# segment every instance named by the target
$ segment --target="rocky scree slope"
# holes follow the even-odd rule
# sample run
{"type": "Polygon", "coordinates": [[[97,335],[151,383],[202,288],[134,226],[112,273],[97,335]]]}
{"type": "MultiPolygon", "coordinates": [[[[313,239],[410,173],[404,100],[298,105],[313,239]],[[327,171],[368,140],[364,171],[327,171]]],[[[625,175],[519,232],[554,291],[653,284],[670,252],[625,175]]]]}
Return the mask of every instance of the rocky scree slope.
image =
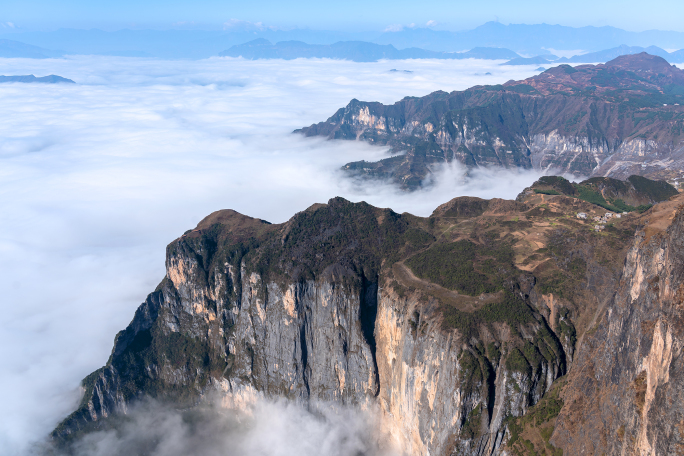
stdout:
{"type": "Polygon", "coordinates": [[[343,168],[358,176],[392,180],[407,190],[418,188],[430,176],[435,165],[456,160],[470,167],[495,167],[552,170],[577,176],[626,178],[634,174],[656,179],[679,178],[684,172],[684,72],[659,57],[643,53],[622,56],[601,65],[559,66],[522,81],[510,81],[502,85],[474,87],[464,91],[448,93],[440,91],[421,97],[407,97],[392,105],[354,100],[325,121],[296,131],[308,136],[325,136],[330,139],[361,140],[390,148],[392,156],[377,162],[351,162],[343,168]]]}
{"type": "Polygon", "coordinates": [[[136,312],[131,324],[117,335],[108,363],[83,380],[84,396],[78,409],[61,423],[51,436],[63,450],[92,430],[113,428],[134,402],[146,396],[181,407],[191,407],[210,394],[220,393],[228,406],[239,407],[258,397],[286,397],[303,404],[319,400],[380,409],[384,428],[407,454],[460,455],[500,454],[510,420],[529,411],[575,363],[578,339],[613,295],[636,226],[643,222],[637,214],[612,223],[600,234],[575,216],[575,212],[602,213],[601,207],[562,195],[531,194],[522,202],[461,197],[438,207],[428,219],[335,198],[299,213],[284,224],[275,225],[228,210],[213,213],[167,247],[166,276],[136,312]]]}

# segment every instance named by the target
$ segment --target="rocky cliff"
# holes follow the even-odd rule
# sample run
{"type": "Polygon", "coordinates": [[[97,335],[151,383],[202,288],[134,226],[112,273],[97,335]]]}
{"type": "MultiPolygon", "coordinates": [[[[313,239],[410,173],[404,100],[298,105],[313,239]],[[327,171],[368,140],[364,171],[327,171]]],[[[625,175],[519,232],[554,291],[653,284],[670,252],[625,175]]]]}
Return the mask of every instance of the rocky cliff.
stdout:
{"type": "Polygon", "coordinates": [[[477,86],[461,92],[436,92],[421,98],[407,97],[391,106],[353,100],[326,121],[298,130],[308,136],[321,135],[332,139],[361,140],[390,147],[393,156],[373,163],[363,161],[346,164],[344,169],[357,175],[392,180],[407,189],[417,188],[430,174],[435,165],[456,160],[470,167],[517,167],[556,171],[577,176],[600,176],[624,179],[634,174],[656,179],[671,179],[682,177],[684,165],[684,73],[661,58],[642,53],[623,56],[601,65],[559,66],[522,81],[512,81],[496,86],[477,86]]]}
{"type": "Polygon", "coordinates": [[[429,219],[336,198],[303,211],[284,224],[274,225],[230,211],[215,212],[167,247],[166,277],[137,311],[130,325],[118,334],[107,365],[85,378],[82,405],[53,432],[54,441],[64,448],[88,431],[110,427],[138,400],[147,396],[189,408],[207,394],[219,392],[226,404],[239,407],[257,397],[285,397],[303,404],[318,400],[380,409],[383,427],[406,454],[500,455],[511,419],[529,411],[576,362],[577,341],[614,294],[639,215],[612,221],[602,233],[573,215],[580,210],[592,215],[606,212],[601,207],[562,195],[532,194],[520,202],[459,197],[437,208],[429,219]]]}
{"type": "Polygon", "coordinates": [[[684,210],[682,198],[652,208],[648,223],[639,231],[626,259],[623,274],[614,298],[606,308],[602,316],[586,335],[566,387],[561,394],[566,404],[559,415],[551,442],[563,448],[566,454],[668,455],[684,453],[684,423],[682,415],[684,400],[684,366],[681,361],[684,336],[684,210]]]}

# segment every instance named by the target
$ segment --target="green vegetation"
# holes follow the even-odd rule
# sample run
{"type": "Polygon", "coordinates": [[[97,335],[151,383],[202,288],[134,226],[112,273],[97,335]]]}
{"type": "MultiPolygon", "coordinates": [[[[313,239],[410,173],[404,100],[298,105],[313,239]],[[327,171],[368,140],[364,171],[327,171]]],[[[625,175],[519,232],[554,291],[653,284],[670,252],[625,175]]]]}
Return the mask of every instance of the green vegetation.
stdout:
{"type": "Polygon", "coordinates": [[[453,243],[436,245],[408,259],[406,263],[417,276],[451,289],[473,296],[496,291],[500,287],[489,281],[487,276],[475,270],[475,261],[477,260],[478,248],[472,241],[463,240],[453,243]]]}
{"type": "Polygon", "coordinates": [[[570,284],[567,277],[565,276],[562,271],[556,270],[547,275],[538,277],[539,281],[536,287],[539,292],[544,295],[553,294],[558,297],[563,298],[570,298],[574,293],[571,282],[570,284]]]}
{"type": "Polygon", "coordinates": [[[490,324],[494,322],[503,322],[508,323],[515,332],[521,324],[527,323],[533,320],[532,311],[526,303],[515,296],[507,290],[504,294],[504,299],[500,302],[488,304],[473,312],[467,312],[461,311],[452,306],[442,305],[440,309],[443,315],[443,327],[445,330],[456,329],[463,335],[466,340],[476,333],[480,324],[490,324]]]}
{"type": "Polygon", "coordinates": [[[461,429],[461,434],[463,438],[468,439],[475,439],[480,437],[481,432],[482,410],[482,403],[478,403],[476,407],[468,414],[464,423],[461,429]]]}
{"type": "Polygon", "coordinates": [[[502,289],[502,281],[508,274],[512,267],[513,251],[509,243],[488,241],[487,245],[478,245],[466,239],[452,243],[434,245],[425,251],[417,254],[407,260],[406,265],[410,267],[416,276],[429,280],[442,286],[472,296],[476,296],[483,293],[491,293],[502,289]]]}
{"type": "Polygon", "coordinates": [[[519,372],[528,375],[531,371],[531,367],[526,358],[518,348],[514,348],[507,357],[506,362],[506,367],[509,371],[514,372],[519,372]]]}
{"type": "Polygon", "coordinates": [[[602,195],[591,187],[583,185],[578,185],[577,189],[579,193],[578,198],[588,202],[605,208],[616,213],[618,209],[612,206],[606,201],[602,195]]]}
{"type": "Polygon", "coordinates": [[[577,339],[577,334],[576,329],[570,318],[569,314],[569,310],[565,308],[560,308],[557,317],[557,326],[561,335],[563,335],[571,344],[573,347],[576,343],[577,339]]]}
{"type": "Polygon", "coordinates": [[[629,177],[627,182],[605,177],[597,177],[588,179],[578,184],[574,184],[559,176],[544,176],[533,184],[534,193],[552,195],[561,194],[574,197],[599,206],[613,212],[628,212],[637,211],[641,213],[649,209],[653,204],[643,204],[635,206],[626,203],[624,199],[632,191],[642,199],[657,202],[663,201],[678,193],[674,187],[665,181],[655,181],[639,176],[634,175],[629,177]],[[615,195],[606,199],[601,192],[600,188],[606,188],[608,195],[615,195]]]}
{"type": "Polygon", "coordinates": [[[560,392],[565,383],[565,379],[561,378],[556,380],[550,391],[522,417],[508,417],[506,423],[510,432],[510,437],[506,445],[515,456],[532,455],[541,455],[562,456],[562,449],[556,448],[549,443],[554,430],[555,421],[563,406],[563,401],[560,397],[560,392]],[[528,440],[523,437],[524,432],[529,438],[528,440]]]}
{"type": "Polygon", "coordinates": [[[578,70],[571,66],[566,64],[563,64],[558,67],[558,68],[564,70],[562,71],[566,74],[572,74],[578,71],[578,70]]]}
{"type": "Polygon", "coordinates": [[[352,203],[341,198],[333,198],[327,205],[301,212],[290,221],[285,237],[278,233],[272,233],[260,241],[260,249],[248,252],[245,257],[248,269],[259,273],[263,277],[286,277],[290,280],[310,280],[323,273],[326,268],[335,264],[359,277],[374,278],[378,275],[383,261],[390,265],[404,256],[427,246],[436,239],[414,222],[420,219],[409,214],[398,214],[388,209],[376,209],[366,203],[352,203]]]}
{"type": "Polygon", "coordinates": [[[517,84],[515,85],[506,87],[507,90],[510,91],[518,93],[528,94],[532,94],[539,93],[537,89],[536,89],[532,86],[525,84],[517,84]]]}
{"type": "Polygon", "coordinates": [[[555,190],[551,189],[536,189],[535,187],[534,192],[538,194],[555,195],[561,195],[561,193],[555,190]]]}
{"type": "Polygon", "coordinates": [[[501,353],[498,346],[495,343],[491,342],[487,344],[487,357],[495,363],[499,363],[498,362],[501,357],[501,353]]]}
{"type": "Polygon", "coordinates": [[[459,364],[461,368],[459,377],[459,381],[463,386],[465,391],[471,391],[474,386],[481,384],[484,379],[481,368],[479,357],[476,356],[468,350],[463,350],[459,358],[459,364]]]}
{"type": "Polygon", "coordinates": [[[411,328],[412,333],[415,337],[418,327],[418,324],[420,320],[420,313],[416,310],[415,309],[412,315],[412,318],[408,321],[411,328]]]}
{"type": "Polygon", "coordinates": [[[212,357],[212,351],[206,341],[202,341],[180,333],[174,332],[163,334],[160,329],[156,327],[150,330],[139,331],[125,349],[117,356],[113,357],[112,364],[123,378],[128,378],[132,380],[121,385],[120,390],[126,399],[131,399],[143,390],[153,397],[166,396],[172,396],[181,401],[190,398],[192,391],[164,383],[161,379],[145,374],[150,366],[166,367],[175,370],[195,372],[201,372],[198,379],[201,384],[206,384],[210,377],[220,377],[227,365],[225,359],[212,357]]]}
{"type": "Polygon", "coordinates": [[[563,194],[570,196],[574,195],[575,191],[573,184],[566,179],[560,176],[543,176],[534,184],[535,188],[537,185],[542,186],[546,186],[551,187],[563,194]]]}
{"type": "Polygon", "coordinates": [[[670,184],[664,181],[654,181],[638,175],[633,175],[628,178],[628,180],[634,187],[637,191],[647,195],[652,199],[656,201],[663,201],[673,196],[678,194],[677,190],[670,184]]]}

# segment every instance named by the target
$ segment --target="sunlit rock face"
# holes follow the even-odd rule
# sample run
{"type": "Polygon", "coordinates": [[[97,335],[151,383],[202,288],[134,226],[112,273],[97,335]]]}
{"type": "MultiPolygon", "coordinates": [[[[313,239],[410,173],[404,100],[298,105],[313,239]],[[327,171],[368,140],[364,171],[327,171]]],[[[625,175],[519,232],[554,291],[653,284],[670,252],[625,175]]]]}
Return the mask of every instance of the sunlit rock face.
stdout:
{"type": "MultiPolygon", "coordinates": [[[[542,399],[556,379],[566,374],[576,362],[576,336],[613,295],[635,226],[645,222],[627,216],[609,237],[588,231],[575,212],[596,210],[597,206],[561,195],[532,194],[526,201],[457,198],[437,208],[429,219],[335,198],[299,213],[284,224],[274,225],[227,210],[215,212],[167,247],[166,278],[140,307],[128,328],[118,334],[108,363],[85,379],[82,405],[53,432],[54,441],[63,447],[95,430],[110,428],[145,396],[186,409],[218,395],[223,406],[245,410],[259,399],[284,398],[305,407],[315,403],[337,404],[371,412],[383,434],[404,454],[458,455],[501,455],[507,438],[507,418],[521,416],[542,399]]],[[[668,329],[662,326],[663,349],[648,364],[655,365],[668,356],[668,329]]]]}
{"type": "Polygon", "coordinates": [[[565,406],[559,417],[552,442],[563,448],[566,454],[629,454],[652,455],[678,454],[684,447],[684,435],[681,408],[684,403],[684,367],[681,356],[684,336],[684,214],[680,202],[657,205],[649,224],[639,231],[627,257],[620,285],[604,316],[586,336],[564,394],[565,406]]]}
{"type": "Polygon", "coordinates": [[[681,127],[684,117],[684,72],[659,57],[643,54],[622,56],[605,64],[577,66],[561,65],[528,79],[492,86],[476,86],[464,91],[447,93],[440,90],[423,97],[407,97],[391,105],[353,100],[327,120],[296,131],[307,136],[324,136],[330,139],[359,140],[390,147],[395,156],[375,162],[359,161],[346,164],[344,170],[359,176],[391,180],[408,190],[419,188],[440,164],[457,160],[470,168],[480,167],[537,169],[581,177],[603,176],[624,179],[634,174],[655,179],[670,179],[682,176],[684,165],[684,132],[681,127]]]}

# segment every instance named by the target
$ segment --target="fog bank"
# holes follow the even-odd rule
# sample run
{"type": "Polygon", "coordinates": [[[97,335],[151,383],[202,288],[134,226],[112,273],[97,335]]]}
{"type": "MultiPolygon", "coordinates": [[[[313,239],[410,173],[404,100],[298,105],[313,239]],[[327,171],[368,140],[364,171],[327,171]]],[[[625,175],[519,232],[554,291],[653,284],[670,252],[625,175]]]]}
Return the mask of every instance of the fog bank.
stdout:
{"type": "Polygon", "coordinates": [[[460,90],[479,83],[494,84],[530,76],[530,68],[502,67],[492,61],[396,61],[364,64],[326,60],[255,61],[216,58],[194,62],[98,57],[83,57],[60,60],[0,59],[0,74],[56,74],[77,81],[76,85],[0,84],[0,257],[0,286],[4,291],[0,323],[0,454],[24,454],[32,441],[39,439],[76,407],[79,380],[106,362],[116,333],[128,324],[136,307],[164,276],[164,247],[212,211],[228,208],[279,224],[310,205],[337,196],[425,216],[441,203],[460,195],[512,198],[538,176],[533,172],[479,170],[464,179],[463,168],[455,164],[438,170],[436,183],[428,190],[405,194],[388,185],[361,185],[340,175],[339,168],[348,161],[381,159],[387,150],[353,142],[333,142],[291,134],[292,130],[326,119],[353,98],[391,103],[408,95],[421,96],[435,90],[460,90]],[[413,72],[389,72],[394,68],[413,72]]]}
{"type": "MultiPolygon", "coordinates": [[[[191,409],[179,409],[148,399],[136,404],[125,417],[116,421],[112,429],[93,432],[76,441],[70,451],[69,456],[118,456],[128,454],[154,456],[360,456],[400,456],[389,436],[383,432],[374,411],[323,403],[311,403],[308,407],[283,400],[276,401],[261,399],[243,409],[226,409],[220,405],[220,399],[213,399],[191,409]]],[[[67,456],[47,445],[38,444],[30,451],[35,455],[67,456]]]]}

